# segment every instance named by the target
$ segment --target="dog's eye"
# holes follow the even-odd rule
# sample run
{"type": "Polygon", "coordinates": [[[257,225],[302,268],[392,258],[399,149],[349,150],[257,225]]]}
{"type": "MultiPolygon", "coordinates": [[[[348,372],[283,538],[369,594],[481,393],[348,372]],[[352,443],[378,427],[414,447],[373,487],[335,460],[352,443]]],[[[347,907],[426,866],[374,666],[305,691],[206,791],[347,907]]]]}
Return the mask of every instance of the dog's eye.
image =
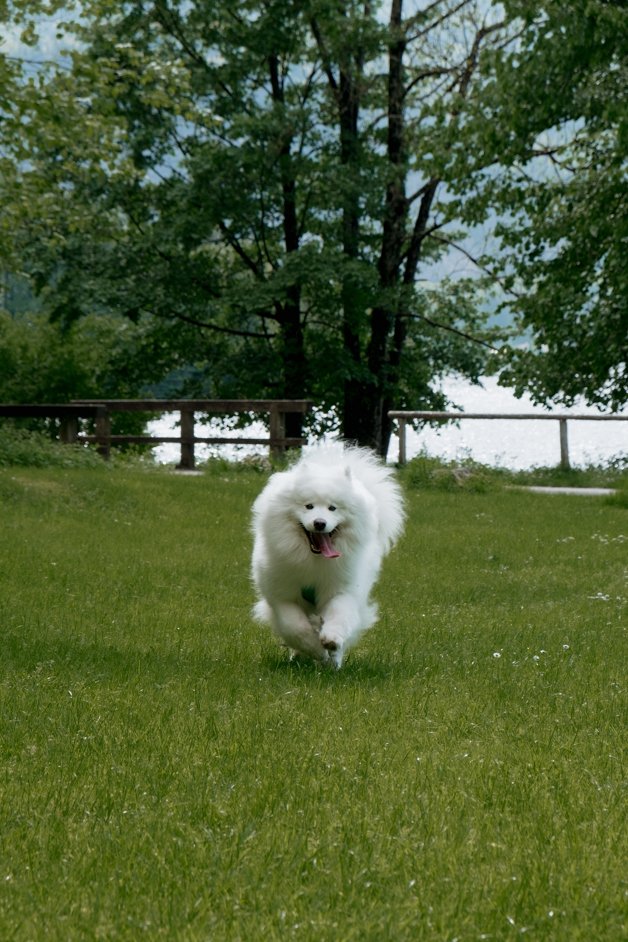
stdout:
{"type": "Polygon", "coordinates": [[[337,508],[333,505],[330,505],[328,508],[329,511],[331,512],[335,512],[337,508]]]}
{"type": "Polygon", "coordinates": [[[314,506],[312,503],[309,503],[305,505],[305,507],[306,509],[311,510],[315,507],[314,506]]]}

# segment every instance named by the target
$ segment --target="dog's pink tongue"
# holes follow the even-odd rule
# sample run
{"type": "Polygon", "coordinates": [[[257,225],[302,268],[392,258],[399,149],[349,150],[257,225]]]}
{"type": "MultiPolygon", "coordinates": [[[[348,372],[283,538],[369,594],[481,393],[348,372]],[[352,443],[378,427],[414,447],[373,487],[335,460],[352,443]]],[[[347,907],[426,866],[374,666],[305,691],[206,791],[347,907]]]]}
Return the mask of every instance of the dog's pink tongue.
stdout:
{"type": "Polygon", "coordinates": [[[337,551],[328,535],[324,533],[316,533],[316,539],[317,545],[322,555],[327,558],[336,558],[341,556],[341,553],[337,551]]]}

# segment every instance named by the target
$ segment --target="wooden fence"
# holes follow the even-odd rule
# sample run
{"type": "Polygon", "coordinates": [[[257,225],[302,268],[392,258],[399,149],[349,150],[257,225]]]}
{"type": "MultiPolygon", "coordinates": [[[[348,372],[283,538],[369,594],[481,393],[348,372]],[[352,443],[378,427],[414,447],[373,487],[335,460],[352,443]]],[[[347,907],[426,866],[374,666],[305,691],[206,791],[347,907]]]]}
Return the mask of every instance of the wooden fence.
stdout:
{"type": "Polygon", "coordinates": [[[180,447],[179,469],[192,470],[195,464],[195,444],[261,444],[269,446],[271,456],[281,455],[287,447],[297,447],[306,443],[305,437],[286,437],[286,416],[293,413],[304,414],[311,411],[312,403],[308,400],[170,400],[145,399],[141,400],[89,400],[64,404],[0,404],[0,417],[28,418],[35,417],[58,418],[61,423],[61,440],[65,442],[87,442],[96,444],[99,453],[107,460],[112,446],[128,443],[143,444],[178,443],[180,447]],[[218,415],[264,414],[269,416],[269,436],[265,438],[253,437],[205,436],[195,434],[195,413],[218,415]],[[176,436],[122,435],[111,433],[111,413],[128,411],[163,413],[177,411],[180,415],[180,434],[176,436]],[[78,428],[81,417],[95,420],[95,434],[82,434],[78,428]]]}
{"type": "Polygon", "coordinates": [[[565,470],[570,469],[567,425],[568,421],[628,421],[628,415],[548,415],[532,413],[517,414],[471,413],[427,411],[389,411],[388,416],[397,420],[398,426],[399,450],[399,464],[403,466],[407,462],[406,445],[406,424],[417,419],[427,421],[492,420],[534,420],[555,421],[559,422],[560,450],[560,467],[565,470]]]}
{"type": "MultiPolygon", "coordinates": [[[[0,404],[0,418],[54,418],[60,420],[60,437],[63,442],[93,442],[104,459],[108,458],[112,447],[126,443],[147,444],[174,443],[180,445],[179,469],[190,470],[195,466],[195,444],[262,444],[268,446],[272,457],[280,455],[289,447],[299,447],[306,443],[305,437],[286,437],[285,416],[292,413],[305,414],[311,411],[313,404],[310,400],[89,400],[78,402],[55,404],[0,404]],[[204,436],[195,434],[195,413],[219,415],[264,414],[269,416],[269,436],[265,438],[250,437],[204,436]],[[157,413],[176,412],[180,414],[180,435],[174,436],[120,435],[111,433],[111,412],[137,411],[157,413]],[[80,433],[79,419],[89,419],[95,422],[95,434],[80,433]]],[[[548,415],[532,413],[474,413],[419,411],[391,411],[387,414],[398,422],[399,452],[399,465],[407,462],[406,426],[413,421],[514,420],[557,421],[559,425],[560,447],[560,464],[563,469],[570,468],[567,425],[568,421],[628,421],[628,415],[548,415]]]]}
{"type": "MultiPolygon", "coordinates": [[[[95,420],[96,431],[103,429],[107,414],[107,410],[105,406],[98,404],[59,403],[33,404],[0,403],[0,417],[23,419],[34,418],[51,418],[58,419],[60,423],[60,440],[65,443],[76,442],[80,418],[95,420]]],[[[99,451],[104,455],[104,442],[98,441],[99,451]]]]}

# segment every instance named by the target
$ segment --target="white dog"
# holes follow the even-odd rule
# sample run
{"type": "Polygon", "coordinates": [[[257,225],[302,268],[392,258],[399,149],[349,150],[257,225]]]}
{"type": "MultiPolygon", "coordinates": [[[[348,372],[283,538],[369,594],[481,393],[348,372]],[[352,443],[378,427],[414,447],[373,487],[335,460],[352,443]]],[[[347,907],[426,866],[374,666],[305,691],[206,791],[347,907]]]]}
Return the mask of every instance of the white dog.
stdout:
{"type": "Polygon", "coordinates": [[[369,598],[382,561],[402,531],[404,516],[401,493],[389,470],[375,455],[364,449],[341,445],[319,446],[306,454],[289,470],[273,474],[254,504],[252,577],[260,598],[253,611],[256,619],[269,623],[276,634],[291,650],[340,668],[345,652],[377,618],[377,607],[369,598]]]}

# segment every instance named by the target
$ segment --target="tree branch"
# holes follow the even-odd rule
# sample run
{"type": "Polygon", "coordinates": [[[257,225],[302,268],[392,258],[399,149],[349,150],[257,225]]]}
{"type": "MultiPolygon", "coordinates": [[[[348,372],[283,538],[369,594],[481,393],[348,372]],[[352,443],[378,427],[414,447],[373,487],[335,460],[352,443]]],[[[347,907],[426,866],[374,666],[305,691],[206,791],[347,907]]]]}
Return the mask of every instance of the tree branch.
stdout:
{"type": "Polygon", "coordinates": [[[72,67],[57,60],[47,59],[35,59],[9,55],[3,57],[6,62],[13,62],[22,65],[34,66],[43,68],[46,67],[52,67],[60,69],[68,73],[72,72],[72,67]]]}
{"type": "Polygon", "coordinates": [[[153,7],[154,14],[156,19],[168,34],[178,41],[179,45],[192,61],[206,69],[207,69],[207,63],[205,59],[188,40],[186,36],[179,16],[172,10],[161,0],[156,0],[153,7]]]}
{"type": "MultiPolygon", "coordinates": [[[[453,8],[446,11],[439,17],[420,30],[416,34],[407,37],[407,41],[411,42],[424,36],[468,5],[472,0],[462,0],[453,8]]],[[[407,30],[422,20],[441,4],[442,0],[436,0],[425,9],[416,14],[407,21],[405,25],[407,30]]]]}
{"type": "Polygon", "coordinates": [[[332,69],[330,60],[318,22],[314,16],[310,22],[311,28],[321,56],[323,68],[333,94],[337,98],[339,94],[339,86],[332,69]]]}
{"type": "Polygon", "coordinates": [[[418,72],[410,82],[406,86],[404,90],[404,99],[408,95],[410,91],[424,79],[433,77],[434,78],[452,74],[455,70],[455,67],[435,67],[433,68],[426,68],[418,72]]]}
{"type": "Polygon", "coordinates": [[[264,277],[257,264],[242,247],[238,239],[229,229],[222,219],[218,223],[218,227],[220,231],[224,236],[227,242],[246,266],[255,276],[258,280],[263,281],[264,277]]]}
{"type": "Polygon", "coordinates": [[[404,284],[408,285],[414,282],[420,256],[422,242],[428,236],[427,225],[436,191],[441,180],[437,177],[432,177],[420,191],[422,196],[421,201],[406,254],[406,261],[404,273],[404,284]]]}
{"type": "Polygon", "coordinates": [[[233,336],[257,339],[268,339],[268,334],[254,331],[241,330],[203,321],[178,311],[174,311],[168,314],[160,313],[147,307],[144,309],[154,317],[172,320],[179,320],[196,327],[233,336]]]}
{"type": "MultiPolygon", "coordinates": [[[[466,62],[466,66],[462,74],[459,87],[459,94],[465,99],[468,89],[473,73],[477,65],[480,48],[485,38],[491,34],[503,28],[506,21],[501,21],[488,26],[483,26],[477,31],[468,56],[466,62]]],[[[457,111],[455,111],[453,116],[457,116],[457,111]]]]}
{"type": "MultiPolygon", "coordinates": [[[[181,19],[176,12],[171,9],[161,0],[155,0],[154,7],[155,18],[172,38],[177,41],[185,54],[190,58],[192,62],[199,66],[207,73],[212,72],[209,64],[203,56],[186,37],[181,19]]],[[[229,98],[234,98],[234,92],[220,79],[216,77],[216,82],[229,98]]],[[[250,113],[249,109],[245,104],[244,111],[250,113]]]]}
{"type": "Polygon", "coordinates": [[[459,329],[435,320],[424,315],[413,313],[406,313],[399,316],[405,318],[423,321],[433,327],[453,333],[467,340],[476,344],[481,345],[495,352],[499,352],[499,349],[487,341],[473,336],[459,329]]]}
{"type": "Polygon", "coordinates": [[[495,282],[500,285],[505,292],[518,299],[522,297],[522,295],[506,285],[502,279],[492,270],[481,262],[462,246],[443,236],[438,236],[431,233],[427,236],[436,241],[455,249],[461,253],[479,269],[484,272],[495,282]]]}

